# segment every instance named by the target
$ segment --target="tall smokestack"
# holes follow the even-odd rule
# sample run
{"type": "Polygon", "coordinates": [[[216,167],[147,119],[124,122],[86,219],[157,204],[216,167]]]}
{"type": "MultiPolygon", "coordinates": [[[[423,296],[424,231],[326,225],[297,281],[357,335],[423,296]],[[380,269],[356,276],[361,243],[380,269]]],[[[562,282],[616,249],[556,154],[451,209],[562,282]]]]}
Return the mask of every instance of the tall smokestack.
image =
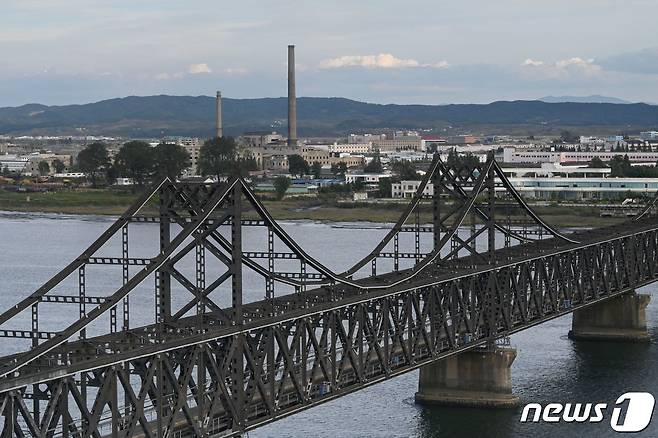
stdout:
{"type": "Polygon", "coordinates": [[[217,90],[216,99],[216,137],[223,137],[223,130],[222,109],[221,92],[217,90]]]}
{"type": "Polygon", "coordinates": [[[297,146],[297,119],[296,102],[295,79],[295,58],[294,45],[289,45],[288,48],[288,146],[297,146]]]}

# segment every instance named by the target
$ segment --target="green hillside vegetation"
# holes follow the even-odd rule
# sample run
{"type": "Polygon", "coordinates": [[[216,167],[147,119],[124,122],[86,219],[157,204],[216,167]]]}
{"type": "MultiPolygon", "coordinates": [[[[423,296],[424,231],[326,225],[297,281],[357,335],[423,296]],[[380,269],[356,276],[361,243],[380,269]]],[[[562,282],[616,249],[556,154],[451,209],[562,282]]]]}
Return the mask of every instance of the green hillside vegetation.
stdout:
{"type": "MultiPolygon", "coordinates": [[[[298,97],[298,123],[301,136],[328,135],[339,135],[351,132],[385,128],[434,128],[451,127],[454,131],[479,129],[491,133],[508,133],[525,132],[537,134],[555,133],[566,127],[598,127],[603,132],[636,132],[641,129],[655,129],[658,122],[658,106],[642,104],[574,103],[548,103],[537,101],[502,101],[489,104],[417,105],[384,105],[359,102],[342,98],[324,98],[298,97]]],[[[159,137],[163,135],[191,135],[206,138],[212,136],[214,120],[214,97],[162,96],[116,98],[83,105],[49,106],[31,104],[13,108],[0,108],[0,134],[47,133],[78,134],[82,132],[130,137],[159,137]]],[[[234,136],[250,130],[274,130],[285,131],[287,120],[287,100],[283,98],[223,99],[225,134],[234,136]]]]}

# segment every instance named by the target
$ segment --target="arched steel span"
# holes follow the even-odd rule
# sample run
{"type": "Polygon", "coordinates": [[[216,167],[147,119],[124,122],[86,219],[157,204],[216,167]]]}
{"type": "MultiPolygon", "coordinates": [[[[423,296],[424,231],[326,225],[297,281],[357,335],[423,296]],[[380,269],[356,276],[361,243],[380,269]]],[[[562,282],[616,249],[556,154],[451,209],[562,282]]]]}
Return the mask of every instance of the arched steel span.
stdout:
{"type": "MultiPolygon", "coordinates": [[[[170,244],[166,249],[157,256],[143,269],[136,274],[124,285],[117,290],[109,299],[92,310],[85,316],[41,344],[36,346],[28,352],[15,358],[9,363],[0,368],[0,377],[5,377],[67,341],[73,334],[82,330],[117,304],[144,280],[167,262],[167,258],[189,237],[201,226],[219,204],[230,194],[234,187],[244,186],[239,179],[234,178],[220,191],[213,195],[205,206],[170,244]]],[[[43,287],[13,308],[4,313],[0,318],[0,325],[18,313],[22,307],[23,311],[31,305],[36,303],[39,297],[43,296],[66,277],[63,273],[74,271],[79,264],[84,262],[88,252],[84,252],[81,256],[47,284],[49,288],[43,287]]],[[[127,215],[123,215],[102,237],[103,241],[92,244],[92,249],[100,246],[110,238],[108,232],[119,229],[128,219],[127,215]]],[[[156,191],[151,191],[149,196],[140,200],[130,211],[137,210],[149,200],[156,191]]],[[[166,179],[156,186],[161,188],[166,181],[166,179]]]]}
{"type": "MultiPolygon", "coordinates": [[[[578,243],[559,232],[543,221],[521,197],[505,176],[501,169],[492,157],[488,159],[473,190],[470,196],[460,187],[460,194],[466,196],[466,200],[458,212],[456,221],[452,228],[442,239],[440,246],[436,248],[403,277],[391,282],[364,285],[351,280],[352,275],[374,259],[381,251],[391,241],[411,215],[414,209],[419,207],[425,188],[436,172],[442,169],[448,173],[437,153],[430,168],[421,182],[415,196],[391,231],[372,252],[343,274],[337,274],[304,251],[283,229],[270,214],[247,185],[243,183],[243,191],[258,213],[273,230],[276,235],[298,256],[310,266],[325,276],[328,280],[336,283],[367,290],[383,289],[395,286],[412,279],[416,276],[426,267],[437,260],[446,244],[452,240],[465,219],[469,214],[477,197],[483,190],[486,177],[489,171],[493,169],[507,191],[511,194],[521,207],[537,224],[545,229],[551,235],[571,243],[578,243]]],[[[529,241],[498,224],[496,229],[522,241],[529,241]]],[[[260,269],[245,258],[243,261],[260,272],[260,269]]],[[[489,219],[480,209],[475,210],[482,218],[489,219]]],[[[289,281],[288,284],[299,285],[289,281]]]]}
{"type": "MultiPolygon", "coordinates": [[[[347,271],[341,274],[337,274],[304,251],[283,229],[270,214],[247,185],[243,184],[243,190],[255,209],[265,221],[266,225],[271,227],[276,235],[298,256],[309,265],[325,276],[330,281],[340,284],[371,290],[391,287],[411,279],[427,266],[438,259],[443,248],[451,240],[473,207],[473,203],[484,187],[484,176],[470,196],[461,186],[455,185],[454,188],[462,198],[463,205],[458,212],[457,225],[444,237],[441,247],[435,249],[410,273],[393,283],[378,284],[363,286],[351,280],[351,276],[372,261],[392,240],[420,204],[425,189],[429,181],[434,178],[436,171],[454,177],[442,162],[438,153],[434,158],[429,170],[422,180],[414,196],[394,226],[373,251],[347,271]]],[[[556,230],[540,218],[522,198],[506,177],[500,167],[491,157],[484,166],[483,176],[491,169],[494,169],[504,188],[512,195],[523,211],[529,215],[537,225],[546,230],[548,234],[568,242],[578,243],[556,230]]],[[[495,224],[497,230],[521,242],[526,242],[534,240],[519,235],[499,224],[495,224]]],[[[263,269],[245,257],[242,261],[258,272],[264,273],[263,269]]],[[[484,221],[490,218],[479,208],[473,209],[484,221]]],[[[300,285],[300,282],[291,281],[278,277],[276,279],[292,285],[300,285]]],[[[229,243],[224,239],[222,244],[226,249],[229,243]]],[[[327,282],[318,282],[314,284],[327,284],[327,282]]],[[[213,237],[219,236],[214,232],[213,237]]]]}
{"type": "MultiPolygon", "coordinates": [[[[409,219],[414,211],[425,197],[424,192],[429,182],[434,179],[446,189],[444,178],[454,181],[456,177],[453,172],[444,165],[439,154],[435,154],[432,164],[419,185],[412,199],[394,226],[371,253],[366,256],[342,274],[349,277],[354,274],[373,260],[377,258],[378,254],[388,245],[401,230],[404,225],[409,219]],[[440,174],[440,178],[435,177],[436,172],[440,174]]],[[[524,212],[532,218],[534,222],[553,236],[568,242],[577,243],[570,238],[543,221],[523,199],[505,175],[497,162],[491,158],[486,162],[493,161],[496,174],[507,192],[512,195],[524,212]]],[[[529,242],[533,239],[519,235],[501,224],[496,222],[495,226],[498,231],[521,242],[529,242]]],[[[469,196],[461,185],[454,185],[451,192],[458,195],[463,202],[467,202],[469,196]]],[[[488,214],[478,207],[473,208],[482,221],[489,220],[488,214]]]]}

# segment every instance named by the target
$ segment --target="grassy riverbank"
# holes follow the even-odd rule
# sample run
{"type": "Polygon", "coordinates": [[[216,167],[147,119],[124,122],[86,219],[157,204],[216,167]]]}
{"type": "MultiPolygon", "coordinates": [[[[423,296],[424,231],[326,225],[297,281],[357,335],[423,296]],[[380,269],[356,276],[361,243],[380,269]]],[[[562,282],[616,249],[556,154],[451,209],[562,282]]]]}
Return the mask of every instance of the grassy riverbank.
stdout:
{"type": "Polygon", "coordinates": [[[124,212],[138,196],[129,192],[98,189],[77,189],[79,190],[48,192],[36,192],[30,193],[5,191],[0,189],[0,210],[35,212],[46,212],[76,214],[87,214],[118,215],[124,212]]]}
{"type": "MultiPolygon", "coordinates": [[[[78,189],[80,190],[39,193],[19,193],[0,190],[0,210],[31,212],[44,212],[74,214],[118,215],[124,212],[139,195],[126,191],[95,189],[78,189]]],[[[285,220],[304,220],[356,222],[360,221],[381,222],[394,222],[398,219],[406,204],[402,203],[378,204],[343,204],[312,198],[288,198],[281,201],[265,201],[265,206],[275,218],[285,220]]],[[[580,226],[597,227],[618,223],[624,219],[600,217],[598,209],[594,207],[556,206],[535,207],[535,211],[553,226],[580,226]]],[[[431,222],[431,216],[428,209],[424,208],[421,215],[421,222],[431,222]]],[[[155,204],[148,209],[155,213],[155,204]]]]}

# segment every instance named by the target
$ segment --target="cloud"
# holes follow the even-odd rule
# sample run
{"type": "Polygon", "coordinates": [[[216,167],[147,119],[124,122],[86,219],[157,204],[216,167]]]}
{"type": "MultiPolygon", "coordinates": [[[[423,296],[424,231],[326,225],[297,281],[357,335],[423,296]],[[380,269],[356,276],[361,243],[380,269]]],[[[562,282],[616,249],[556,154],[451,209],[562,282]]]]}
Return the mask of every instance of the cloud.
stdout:
{"type": "Polygon", "coordinates": [[[544,65],[544,62],[542,61],[534,60],[530,58],[528,58],[520,65],[525,66],[535,66],[533,67],[544,65]]]}
{"type": "Polygon", "coordinates": [[[371,55],[361,56],[357,55],[345,56],[329,59],[322,62],[321,66],[325,68],[359,67],[374,68],[400,68],[417,67],[421,64],[413,59],[403,59],[397,58],[391,54],[385,53],[377,55],[371,55]]]}
{"type": "Polygon", "coordinates": [[[594,59],[586,59],[579,57],[573,57],[556,61],[552,63],[548,63],[530,58],[526,59],[521,65],[524,73],[532,75],[537,79],[565,79],[576,76],[592,76],[600,74],[603,70],[601,66],[595,63],[594,59]]]}
{"type": "Polygon", "coordinates": [[[212,72],[212,71],[209,66],[205,63],[201,63],[197,64],[193,64],[188,67],[188,73],[193,74],[207,74],[212,72]]]}
{"type": "Polygon", "coordinates": [[[589,69],[593,67],[599,67],[594,65],[594,59],[588,59],[586,60],[579,57],[574,57],[568,59],[560,60],[555,63],[556,67],[562,69],[566,68],[575,67],[585,69],[589,69]]]}
{"type": "Polygon", "coordinates": [[[328,59],[321,62],[320,67],[326,69],[331,69],[349,67],[361,67],[375,69],[389,69],[412,68],[422,67],[443,68],[450,67],[446,61],[442,61],[432,64],[422,64],[418,61],[414,59],[406,59],[398,58],[389,53],[382,53],[377,55],[351,55],[328,59]]]}

